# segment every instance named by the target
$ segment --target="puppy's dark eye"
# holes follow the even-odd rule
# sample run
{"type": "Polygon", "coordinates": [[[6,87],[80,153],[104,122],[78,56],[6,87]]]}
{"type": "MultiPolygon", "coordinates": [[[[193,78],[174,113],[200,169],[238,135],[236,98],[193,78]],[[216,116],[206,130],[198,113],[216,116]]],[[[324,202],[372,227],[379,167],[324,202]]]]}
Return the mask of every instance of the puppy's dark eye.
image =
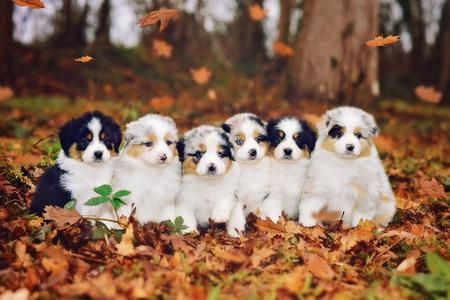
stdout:
{"type": "Polygon", "coordinates": [[[146,142],[142,144],[147,147],[152,147],[153,146],[153,142],[146,142]]]}
{"type": "Polygon", "coordinates": [[[354,134],[356,135],[355,136],[359,139],[363,138],[362,134],[358,132],[354,134]]]}
{"type": "Polygon", "coordinates": [[[266,137],[264,135],[260,135],[255,139],[258,144],[266,140],[266,137]]]}
{"type": "Polygon", "coordinates": [[[82,150],[86,148],[89,144],[90,141],[88,139],[84,138],[78,143],[79,148],[82,150]]]}
{"type": "Polygon", "coordinates": [[[338,139],[343,136],[344,131],[342,127],[338,125],[334,125],[330,130],[328,133],[328,134],[330,137],[338,139]]]}
{"type": "Polygon", "coordinates": [[[200,151],[198,151],[195,153],[195,157],[199,160],[200,160],[204,153],[200,151]]]}
{"type": "Polygon", "coordinates": [[[244,142],[242,139],[238,138],[235,140],[235,143],[238,145],[242,145],[244,142]]]}
{"type": "Polygon", "coordinates": [[[227,155],[223,152],[219,152],[217,153],[220,158],[222,158],[226,156],[227,155]]]}
{"type": "Polygon", "coordinates": [[[282,139],[285,137],[285,133],[281,130],[278,130],[276,133],[279,138],[282,139]]]}
{"type": "Polygon", "coordinates": [[[170,146],[171,145],[174,143],[171,141],[166,141],[166,144],[170,146]]]}

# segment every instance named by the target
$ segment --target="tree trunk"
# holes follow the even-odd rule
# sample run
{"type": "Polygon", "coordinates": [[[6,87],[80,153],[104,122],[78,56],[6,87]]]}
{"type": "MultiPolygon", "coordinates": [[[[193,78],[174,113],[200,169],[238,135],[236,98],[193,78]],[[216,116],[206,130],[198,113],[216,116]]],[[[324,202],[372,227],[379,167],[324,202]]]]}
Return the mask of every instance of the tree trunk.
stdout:
{"type": "Polygon", "coordinates": [[[13,1],[0,1],[0,67],[0,86],[5,85],[9,86],[13,86],[14,82],[13,61],[13,24],[12,20],[13,10],[13,1]]]}
{"type": "Polygon", "coordinates": [[[281,0],[279,1],[280,7],[280,13],[278,25],[278,40],[284,42],[284,43],[288,43],[290,39],[290,28],[292,12],[293,12],[295,4],[295,0],[281,0]]]}
{"type": "Polygon", "coordinates": [[[440,37],[441,51],[441,60],[440,67],[441,65],[440,76],[440,80],[439,87],[443,95],[443,99],[442,103],[450,104],[450,0],[447,0],[443,10],[442,21],[440,22],[442,27],[441,29],[442,33],[440,37]]]}
{"type": "Polygon", "coordinates": [[[379,5],[377,0],[345,0],[339,1],[317,0],[305,0],[302,21],[291,70],[291,77],[292,91],[295,96],[319,99],[330,102],[367,106],[372,103],[379,93],[378,70],[378,55],[376,49],[365,46],[366,41],[376,36],[378,28],[378,17],[379,5]]]}
{"type": "Polygon", "coordinates": [[[99,10],[98,23],[98,24],[95,35],[95,44],[98,45],[106,46],[110,45],[110,31],[111,19],[110,15],[111,9],[111,4],[110,0],[104,0],[99,10]]]}

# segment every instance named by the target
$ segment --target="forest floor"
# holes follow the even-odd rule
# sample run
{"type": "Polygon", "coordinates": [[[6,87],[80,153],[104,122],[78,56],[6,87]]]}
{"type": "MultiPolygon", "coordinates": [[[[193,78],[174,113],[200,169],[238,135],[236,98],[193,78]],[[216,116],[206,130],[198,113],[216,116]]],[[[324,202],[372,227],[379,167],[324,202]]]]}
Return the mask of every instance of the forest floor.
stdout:
{"type": "Polygon", "coordinates": [[[108,232],[99,224],[90,226],[88,221],[81,219],[73,225],[56,224],[28,214],[26,208],[30,201],[37,180],[45,167],[53,163],[59,148],[56,137],[57,128],[70,118],[88,110],[99,109],[112,116],[122,124],[154,109],[169,114],[175,118],[182,132],[191,126],[206,123],[220,124],[230,113],[255,106],[263,118],[292,113],[314,123],[325,110],[324,106],[276,104],[272,103],[223,106],[212,92],[208,92],[208,101],[195,101],[189,98],[151,98],[148,103],[79,100],[74,103],[62,98],[13,98],[1,103],[0,138],[0,299],[53,299],[93,298],[98,299],[297,299],[392,299],[411,298],[450,299],[450,237],[449,233],[450,217],[449,203],[450,179],[450,109],[424,104],[412,104],[400,101],[382,102],[376,114],[382,133],[376,142],[397,198],[398,213],[386,229],[376,228],[371,222],[364,222],[354,229],[344,230],[338,221],[324,227],[304,228],[289,219],[276,224],[250,217],[247,234],[239,239],[229,238],[221,227],[214,226],[200,235],[172,235],[172,229],[164,224],[147,224],[143,228],[133,221],[124,235],[119,232],[108,232]]]}

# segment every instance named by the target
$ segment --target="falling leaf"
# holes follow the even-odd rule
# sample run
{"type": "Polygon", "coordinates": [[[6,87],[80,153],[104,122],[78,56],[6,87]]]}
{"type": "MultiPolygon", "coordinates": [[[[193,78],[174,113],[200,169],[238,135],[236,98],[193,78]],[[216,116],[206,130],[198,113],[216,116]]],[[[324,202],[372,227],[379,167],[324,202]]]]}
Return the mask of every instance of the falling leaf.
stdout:
{"type": "Polygon", "coordinates": [[[377,36],[373,39],[366,42],[366,45],[371,47],[384,46],[395,43],[399,41],[400,36],[396,35],[396,36],[392,35],[382,38],[384,37],[380,35],[378,36],[377,36]]]}
{"type": "Polygon", "coordinates": [[[38,9],[45,8],[45,7],[44,3],[40,0],[14,0],[15,4],[19,6],[26,6],[34,9],[38,9]]]}
{"type": "Polygon", "coordinates": [[[139,27],[143,28],[147,26],[156,24],[159,20],[160,24],[160,32],[162,32],[167,26],[170,20],[174,18],[178,17],[179,13],[176,9],[170,9],[162,8],[162,9],[155,11],[150,12],[150,13],[145,16],[141,17],[138,21],[139,27]]]}
{"type": "Polygon", "coordinates": [[[433,177],[430,182],[424,178],[419,179],[418,181],[420,189],[420,191],[423,195],[438,199],[446,199],[447,195],[444,188],[442,184],[441,184],[433,177]]]}
{"type": "Polygon", "coordinates": [[[417,86],[414,90],[415,95],[422,101],[431,103],[436,104],[440,102],[442,98],[442,93],[438,91],[435,90],[434,87],[430,86],[426,86],[420,85],[421,86],[417,86]]]}
{"type": "Polygon", "coordinates": [[[9,87],[5,86],[0,86],[0,102],[2,102],[14,96],[14,94],[13,90],[9,87]]]}
{"type": "Polygon", "coordinates": [[[8,290],[4,292],[0,295],[0,300],[27,300],[29,297],[30,293],[28,289],[26,288],[21,288],[15,291],[8,290]]]}
{"type": "Polygon", "coordinates": [[[53,206],[45,206],[45,212],[43,216],[45,220],[55,221],[58,230],[62,230],[66,229],[76,223],[81,219],[81,215],[77,211],[53,206]]]}
{"type": "Polygon", "coordinates": [[[411,251],[404,260],[400,263],[396,269],[396,271],[397,271],[401,273],[411,274],[415,273],[415,266],[417,262],[417,260],[420,256],[421,253],[420,250],[415,250],[411,251]]]}
{"type": "Polygon", "coordinates": [[[134,232],[133,225],[131,222],[126,229],[124,234],[122,236],[120,243],[116,245],[118,255],[119,254],[125,256],[127,256],[135,254],[135,250],[133,242],[134,236],[134,232]]]}
{"type": "Polygon", "coordinates": [[[311,253],[313,254],[305,254],[306,264],[306,269],[319,279],[324,279],[329,280],[333,278],[335,274],[335,273],[329,264],[328,261],[317,254],[311,253]]]}
{"type": "Polygon", "coordinates": [[[250,6],[249,7],[248,12],[251,19],[255,21],[259,21],[266,17],[267,13],[259,4],[254,4],[250,6]]]}
{"type": "Polygon", "coordinates": [[[82,57],[74,59],[74,61],[79,62],[86,63],[91,61],[94,59],[90,56],[82,56],[82,57]]]}
{"type": "Polygon", "coordinates": [[[158,57],[170,58],[172,55],[172,53],[173,47],[163,40],[157,39],[153,41],[153,48],[155,52],[158,57]]]}
{"type": "Polygon", "coordinates": [[[283,57],[289,57],[293,55],[294,54],[294,50],[292,48],[281,41],[277,41],[273,43],[273,50],[276,55],[283,57]]]}
{"type": "Polygon", "coordinates": [[[212,73],[209,69],[205,67],[200,67],[202,68],[195,69],[191,69],[190,71],[193,79],[197,84],[202,85],[206,84],[209,81],[212,74],[212,73]]]}

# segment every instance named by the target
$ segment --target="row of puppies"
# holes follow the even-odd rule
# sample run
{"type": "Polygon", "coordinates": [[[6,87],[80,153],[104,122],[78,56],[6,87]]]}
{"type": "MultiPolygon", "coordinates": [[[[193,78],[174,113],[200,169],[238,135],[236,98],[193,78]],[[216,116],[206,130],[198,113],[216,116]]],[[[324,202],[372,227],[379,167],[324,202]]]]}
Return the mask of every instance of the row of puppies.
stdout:
{"type": "Polygon", "coordinates": [[[127,198],[128,205],[120,209],[119,214],[130,215],[131,203],[137,207],[136,216],[139,222],[172,220],[178,215],[182,216],[189,231],[197,230],[197,225],[206,226],[210,218],[216,222],[227,222],[227,232],[235,237],[245,230],[245,218],[251,212],[259,210],[263,218],[267,217],[276,222],[283,211],[291,218],[299,218],[299,222],[307,227],[316,225],[314,214],[324,209],[340,212],[346,225],[354,226],[362,219],[374,220],[381,225],[387,225],[395,211],[395,199],[371,138],[379,132],[372,116],[357,108],[341,107],[327,112],[318,126],[319,135],[318,139],[305,122],[291,117],[272,120],[266,124],[253,114],[238,114],[225,121],[222,128],[204,125],[190,130],[179,141],[175,124],[171,118],[155,115],[148,115],[128,124],[125,134],[125,145],[117,159],[109,159],[117,154],[121,139],[120,128],[109,118],[97,112],[87,114],[66,124],[60,131],[62,150],[57,159],[57,164],[46,172],[40,181],[31,206],[33,212],[41,212],[45,205],[61,205],[73,198],[78,200],[76,208],[81,214],[110,218],[113,213],[108,205],[93,207],[82,204],[94,196],[93,187],[109,182],[115,190],[126,189],[132,192],[127,198]]]}

